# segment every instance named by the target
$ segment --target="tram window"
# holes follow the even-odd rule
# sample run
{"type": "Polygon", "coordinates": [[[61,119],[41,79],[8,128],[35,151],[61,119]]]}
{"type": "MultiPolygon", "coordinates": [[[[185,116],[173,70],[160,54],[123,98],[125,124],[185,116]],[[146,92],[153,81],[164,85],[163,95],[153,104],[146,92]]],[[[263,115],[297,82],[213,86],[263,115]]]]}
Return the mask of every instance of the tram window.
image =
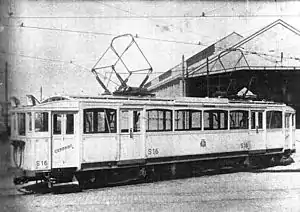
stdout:
{"type": "Polygon", "coordinates": [[[97,129],[96,127],[96,132],[105,132],[106,121],[105,116],[105,112],[103,111],[97,111],[96,114],[97,120],[96,118],[97,125],[96,123],[97,129]]]}
{"type": "Polygon", "coordinates": [[[141,112],[139,111],[133,111],[133,132],[140,132],[140,118],[141,112]]]}
{"type": "Polygon", "coordinates": [[[262,112],[256,112],[252,111],[251,114],[251,129],[256,129],[256,126],[258,129],[262,129],[262,112]]]}
{"type": "Polygon", "coordinates": [[[290,118],[291,114],[290,113],[286,113],[285,116],[285,128],[289,128],[290,126],[290,118]]]}
{"type": "Polygon", "coordinates": [[[251,129],[255,129],[256,127],[256,112],[251,112],[251,129]]]}
{"type": "Polygon", "coordinates": [[[147,118],[148,116],[147,125],[147,131],[172,131],[172,111],[168,110],[158,109],[154,109],[150,110],[147,110],[147,118]]]}
{"type": "Polygon", "coordinates": [[[261,129],[263,128],[263,113],[262,112],[258,112],[258,128],[261,129]]]}
{"type": "Polygon", "coordinates": [[[94,131],[94,114],[93,112],[89,112],[87,110],[84,114],[84,132],[87,133],[93,133],[94,131]]]}
{"type": "Polygon", "coordinates": [[[292,125],[294,128],[295,124],[295,119],[294,121],[295,117],[295,114],[292,114],[292,125]]]}
{"type": "Polygon", "coordinates": [[[228,128],[228,113],[227,111],[219,110],[207,110],[209,111],[204,111],[204,130],[227,130],[228,128]]]}
{"type": "Polygon", "coordinates": [[[74,134],[74,114],[67,114],[66,117],[66,134],[74,134]]]}
{"type": "Polygon", "coordinates": [[[25,125],[26,121],[25,117],[25,113],[18,113],[18,134],[21,135],[25,135],[25,125]]]}
{"type": "Polygon", "coordinates": [[[46,112],[36,112],[35,115],[35,132],[47,132],[48,130],[48,113],[46,112]]]}
{"type": "Polygon", "coordinates": [[[266,116],[267,120],[266,121],[267,125],[267,129],[271,129],[282,128],[282,112],[280,111],[267,111],[266,116]]]}
{"type": "Polygon", "coordinates": [[[62,115],[60,114],[54,114],[53,117],[53,134],[60,134],[62,133],[61,129],[62,127],[61,123],[62,125],[62,115]]]}
{"type": "Polygon", "coordinates": [[[14,112],[12,115],[12,127],[13,131],[16,131],[17,122],[16,115],[14,112]]]}
{"type": "Polygon", "coordinates": [[[129,119],[128,115],[129,117],[129,112],[127,111],[121,111],[120,117],[121,123],[120,122],[121,126],[121,132],[129,132],[129,127],[128,123],[129,125],[128,121],[129,119]]]}
{"type": "Polygon", "coordinates": [[[28,114],[27,112],[28,122],[28,131],[30,131],[31,133],[32,129],[32,115],[30,111],[28,114]]]}
{"type": "Polygon", "coordinates": [[[175,111],[175,129],[176,131],[183,130],[201,130],[201,111],[191,110],[179,110],[175,111]]]}
{"type": "Polygon", "coordinates": [[[248,111],[236,110],[238,111],[230,111],[230,129],[248,129],[248,111]]]}
{"type": "Polygon", "coordinates": [[[116,133],[116,110],[112,109],[96,108],[94,109],[85,109],[84,112],[84,133],[116,133]]]}

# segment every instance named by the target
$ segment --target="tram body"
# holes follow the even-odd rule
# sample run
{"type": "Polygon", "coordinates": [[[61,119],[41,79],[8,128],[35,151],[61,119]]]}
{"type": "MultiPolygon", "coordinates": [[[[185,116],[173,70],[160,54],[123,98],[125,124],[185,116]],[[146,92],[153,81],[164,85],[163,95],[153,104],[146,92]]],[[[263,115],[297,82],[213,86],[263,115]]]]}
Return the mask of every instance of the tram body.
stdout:
{"type": "Polygon", "coordinates": [[[25,171],[25,176],[33,176],[35,180],[37,176],[56,178],[63,176],[69,180],[77,173],[92,172],[96,170],[106,170],[136,167],[148,167],[163,164],[169,164],[218,159],[235,158],[243,158],[263,156],[288,156],[295,152],[295,110],[284,104],[260,101],[231,100],[220,98],[192,98],[188,97],[171,99],[103,96],[104,97],[54,97],[34,106],[20,106],[11,110],[11,140],[13,144],[12,151],[14,165],[25,171]]]}

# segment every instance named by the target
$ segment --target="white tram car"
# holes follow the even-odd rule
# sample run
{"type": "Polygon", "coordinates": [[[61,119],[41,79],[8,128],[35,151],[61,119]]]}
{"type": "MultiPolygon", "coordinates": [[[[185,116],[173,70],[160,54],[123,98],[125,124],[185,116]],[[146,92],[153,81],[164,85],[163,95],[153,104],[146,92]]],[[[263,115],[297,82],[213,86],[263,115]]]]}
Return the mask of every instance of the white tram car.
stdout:
{"type": "MultiPolygon", "coordinates": [[[[16,178],[14,183],[18,184],[40,179],[58,183],[70,181],[76,176],[80,184],[100,176],[96,174],[100,171],[137,169],[143,176],[147,175],[157,167],[163,165],[176,169],[176,164],[187,164],[193,162],[210,161],[230,159],[238,159],[243,162],[257,158],[269,160],[279,159],[290,155],[295,152],[295,110],[284,104],[261,101],[231,100],[223,98],[190,98],[190,97],[170,99],[104,96],[100,97],[52,97],[35,106],[19,106],[11,110],[11,136],[13,156],[15,165],[25,171],[24,175],[16,178]]],[[[96,179],[104,182],[104,178],[96,179]]]]}

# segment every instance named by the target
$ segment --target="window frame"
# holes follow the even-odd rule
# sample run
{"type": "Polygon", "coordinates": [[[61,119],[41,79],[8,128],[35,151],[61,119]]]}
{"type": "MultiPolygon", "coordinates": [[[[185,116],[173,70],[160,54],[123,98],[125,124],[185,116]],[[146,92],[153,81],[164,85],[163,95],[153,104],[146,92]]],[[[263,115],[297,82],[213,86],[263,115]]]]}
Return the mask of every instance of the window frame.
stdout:
{"type": "Polygon", "coordinates": [[[118,116],[118,110],[113,108],[99,107],[95,107],[97,108],[87,108],[83,109],[83,134],[100,134],[113,133],[117,133],[117,128],[118,128],[117,124],[118,116]],[[99,122],[98,124],[99,119],[98,118],[98,114],[103,112],[104,114],[104,124],[105,130],[103,131],[99,131],[98,126],[99,122]],[[93,130],[88,132],[87,131],[87,122],[86,115],[87,113],[91,113],[92,114],[92,118],[91,122],[92,128],[88,128],[91,129],[93,130]],[[109,115],[111,116],[107,116],[108,113],[114,113],[109,115]],[[113,127],[110,126],[113,125],[113,127]],[[110,120],[107,119],[112,119],[110,120]]]}
{"type": "Polygon", "coordinates": [[[49,124],[49,120],[50,116],[49,111],[35,111],[33,114],[33,132],[36,133],[49,133],[50,129],[49,124]],[[36,127],[38,125],[36,124],[37,122],[37,114],[41,114],[41,119],[38,121],[42,122],[40,124],[40,126],[43,126],[38,129],[42,129],[39,131],[38,132],[36,127]],[[46,117],[45,115],[46,113],[46,117]]]}
{"type": "MultiPolygon", "coordinates": [[[[270,110],[266,111],[266,128],[267,130],[278,129],[283,129],[284,127],[284,120],[283,120],[284,118],[283,111],[279,110],[277,110],[273,109],[275,110],[270,110]],[[273,121],[271,117],[271,122],[270,120],[270,117],[268,115],[271,113],[278,113],[279,115],[279,112],[281,117],[279,118],[280,120],[280,125],[277,126],[277,123],[275,126],[271,126],[271,124],[273,124],[272,120],[273,121]],[[269,120],[270,122],[270,123],[269,124],[269,120]]],[[[270,116],[273,117],[275,116],[270,116]]]]}
{"type": "MultiPolygon", "coordinates": [[[[221,109],[217,108],[215,109],[204,109],[203,112],[203,119],[202,117],[203,123],[203,130],[205,131],[214,130],[212,131],[219,130],[229,130],[228,121],[229,117],[229,111],[225,109],[221,109]],[[217,113],[218,117],[218,118],[222,119],[221,114],[224,114],[224,121],[223,121],[224,126],[222,129],[220,126],[223,124],[219,123],[218,122],[219,127],[217,128],[214,128],[214,120],[211,120],[210,117],[211,119],[210,114],[208,118],[209,120],[209,127],[206,127],[206,119],[205,115],[207,112],[214,113],[217,113]],[[210,126],[211,124],[212,126],[212,127],[210,126]]],[[[213,114],[214,117],[215,114],[213,114]]]]}
{"type": "Polygon", "coordinates": [[[174,131],[202,131],[202,127],[203,125],[202,121],[203,117],[203,110],[191,109],[175,109],[174,112],[174,131]],[[200,127],[193,127],[193,114],[195,114],[196,113],[200,113],[200,120],[199,118],[200,127]],[[182,117],[183,117],[182,121],[183,121],[182,125],[182,129],[180,129],[178,128],[179,124],[179,113],[182,112],[182,117]],[[186,123],[187,122],[189,123],[186,123]]]}
{"type": "Polygon", "coordinates": [[[158,108],[148,108],[150,109],[146,109],[146,115],[147,119],[146,126],[146,132],[168,132],[173,131],[173,111],[172,109],[158,108]],[[157,111],[157,115],[156,117],[157,123],[155,124],[157,128],[149,130],[149,122],[150,124],[149,112],[153,112],[151,111],[157,111]],[[162,120],[162,129],[160,129],[160,120],[162,120]],[[170,117],[168,119],[167,116],[167,112],[170,113],[170,117]],[[159,112],[162,112],[162,118],[160,117],[159,112]],[[170,127],[170,129],[167,129],[167,126],[171,126],[170,127]],[[167,123],[168,120],[170,122],[169,125],[167,123]]]}
{"type": "Polygon", "coordinates": [[[251,130],[257,130],[255,129],[262,130],[263,128],[263,120],[264,122],[263,115],[263,111],[261,110],[250,110],[250,124],[249,126],[251,130]],[[252,113],[254,113],[255,117],[254,115],[254,123],[253,121],[252,113]],[[254,124],[254,127],[253,125],[254,124]]]}
{"type": "Polygon", "coordinates": [[[249,119],[251,115],[251,113],[249,117],[249,110],[238,109],[234,109],[229,111],[229,129],[232,130],[250,130],[248,129],[252,126],[249,126],[249,119]],[[235,114],[240,113],[238,112],[242,113],[242,117],[240,121],[239,119],[241,118],[238,116],[236,121],[240,122],[238,123],[238,127],[232,127],[232,121],[233,121],[232,117],[232,113],[237,113],[235,114]],[[242,123],[243,121],[245,126],[241,125],[241,121],[242,123]],[[246,115],[247,113],[246,118],[243,117],[245,113],[246,115]]]}
{"type": "Polygon", "coordinates": [[[18,112],[16,113],[17,115],[17,135],[20,136],[25,136],[27,135],[26,130],[26,113],[28,112],[18,112]],[[21,127],[20,121],[21,119],[20,118],[22,114],[24,120],[22,121],[23,123],[23,127],[21,128],[23,128],[22,132],[20,131],[21,129],[20,125],[21,127]]]}

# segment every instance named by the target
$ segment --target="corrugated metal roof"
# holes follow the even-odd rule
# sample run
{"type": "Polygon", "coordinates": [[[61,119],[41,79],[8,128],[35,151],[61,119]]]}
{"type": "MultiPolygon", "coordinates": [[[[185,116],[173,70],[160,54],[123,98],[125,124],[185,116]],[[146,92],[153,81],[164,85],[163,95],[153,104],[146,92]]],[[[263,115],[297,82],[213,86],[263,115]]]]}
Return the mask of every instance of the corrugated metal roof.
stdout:
{"type": "MultiPolygon", "coordinates": [[[[300,70],[300,58],[296,57],[300,54],[299,49],[294,46],[300,46],[300,31],[280,19],[279,19],[254,33],[246,38],[242,39],[241,35],[234,32],[216,43],[216,50],[215,54],[209,57],[208,65],[210,74],[215,74],[223,72],[228,72],[240,70],[256,70],[260,69],[271,70],[300,70]]],[[[182,66],[181,64],[171,71],[173,72],[168,78],[160,81],[157,79],[152,80],[149,84],[148,88],[150,91],[156,89],[165,84],[182,77],[182,66]]],[[[202,60],[188,67],[188,74],[190,78],[205,75],[207,74],[207,65],[206,60],[202,60]]]]}

